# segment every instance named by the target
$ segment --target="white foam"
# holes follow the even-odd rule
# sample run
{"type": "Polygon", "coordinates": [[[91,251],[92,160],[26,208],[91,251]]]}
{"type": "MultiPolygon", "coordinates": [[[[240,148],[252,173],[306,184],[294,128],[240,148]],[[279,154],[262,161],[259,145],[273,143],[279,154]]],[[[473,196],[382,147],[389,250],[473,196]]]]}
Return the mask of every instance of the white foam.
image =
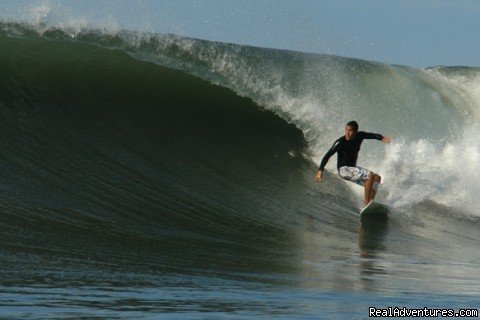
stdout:
{"type": "Polygon", "coordinates": [[[480,169],[480,145],[477,135],[480,125],[477,123],[468,125],[458,140],[444,144],[425,140],[410,141],[402,140],[393,142],[386,150],[381,162],[377,163],[379,173],[384,176],[382,188],[387,203],[395,207],[410,206],[428,200],[475,215],[479,215],[477,208],[480,206],[480,200],[477,196],[480,192],[480,186],[478,182],[480,169]]]}

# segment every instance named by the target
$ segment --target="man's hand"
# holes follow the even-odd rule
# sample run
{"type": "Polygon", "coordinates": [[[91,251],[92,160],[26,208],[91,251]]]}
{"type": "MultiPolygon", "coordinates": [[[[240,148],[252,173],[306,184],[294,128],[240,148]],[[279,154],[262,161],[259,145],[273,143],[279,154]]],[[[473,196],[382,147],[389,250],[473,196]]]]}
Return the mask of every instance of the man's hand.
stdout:
{"type": "Polygon", "coordinates": [[[320,171],[320,169],[317,173],[315,178],[315,182],[321,182],[323,177],[323,171],[320,171]]]}
{"type": "Polygon", "coordinates": [[[382,140],[383,143],[390,143],[392,139],[391,136],[384,136],[382,140]]]}

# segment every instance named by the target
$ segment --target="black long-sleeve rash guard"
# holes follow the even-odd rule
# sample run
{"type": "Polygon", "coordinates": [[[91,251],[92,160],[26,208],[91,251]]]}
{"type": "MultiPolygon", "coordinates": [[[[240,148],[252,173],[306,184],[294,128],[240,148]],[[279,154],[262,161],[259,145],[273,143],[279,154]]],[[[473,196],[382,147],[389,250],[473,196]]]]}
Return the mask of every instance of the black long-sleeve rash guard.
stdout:
{"type": "Polygon", "coordinates": [[[373,139],[382,140],[383,136],[380,134],[371,133],[360,131],[356,133],[354,140],[346,140],[345,135],[335,141],[333,145],[330,149],[325,155],[318,169],[322,171],[330,158],[333,154],[338,153],[337,165],[337,169],[343,166],[356,166],[357,159],[359,150],[362,143],[364,139],[373,139]]]}

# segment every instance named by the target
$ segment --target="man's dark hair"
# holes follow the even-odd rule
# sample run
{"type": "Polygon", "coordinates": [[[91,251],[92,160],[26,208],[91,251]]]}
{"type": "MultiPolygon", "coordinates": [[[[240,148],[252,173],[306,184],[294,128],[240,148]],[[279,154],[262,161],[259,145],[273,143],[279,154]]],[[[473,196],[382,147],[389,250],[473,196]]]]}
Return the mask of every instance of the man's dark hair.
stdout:
{"type": "Polygon", "coordinates": [[[358,123],[355,121],[351,121],[347,123],[347,127],[348,126],[352,127],[355,131],[356,133],[358,130],[358,123]]]}

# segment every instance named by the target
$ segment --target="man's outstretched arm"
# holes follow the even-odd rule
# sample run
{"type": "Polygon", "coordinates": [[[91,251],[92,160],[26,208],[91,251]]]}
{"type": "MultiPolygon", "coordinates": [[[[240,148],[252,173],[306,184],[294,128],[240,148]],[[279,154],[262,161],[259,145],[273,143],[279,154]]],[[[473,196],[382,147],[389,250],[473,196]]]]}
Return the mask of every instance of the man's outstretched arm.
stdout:
{"type": "Polygon", "coordinates": [[[392,136],[384,136],[380,134],[365,132],[361,132],[361,135],[362,133],[364,139],[376,139],[381,141],[384,143],[390,143],[392,138],[390,137],[392,136]]]}

